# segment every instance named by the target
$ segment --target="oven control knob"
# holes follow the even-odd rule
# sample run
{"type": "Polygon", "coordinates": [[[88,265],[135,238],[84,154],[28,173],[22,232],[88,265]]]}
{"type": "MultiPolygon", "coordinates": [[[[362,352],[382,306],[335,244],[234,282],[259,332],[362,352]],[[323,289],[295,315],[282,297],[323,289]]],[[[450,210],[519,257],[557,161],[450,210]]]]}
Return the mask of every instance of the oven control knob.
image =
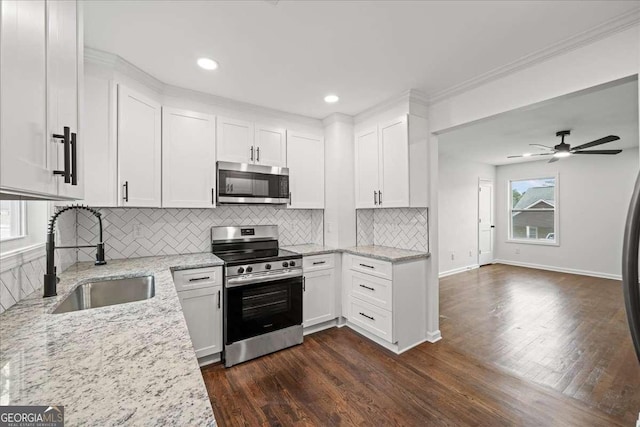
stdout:
{"type": "Polygon", "coordinates": [[[248,273],[251,273],[253,269],[251,268],[253,267],[248,266],[246,269],[247,274],[248,273]]]}
{"type": "Polygon", "coordinates": [[[266,264],[265,267],[266,270],[270,270],[271,268],[271,264],[266,264]]]}
{"type": "Polygon", "coordinates": [[[295,261],[290,261],[289,265],[292,267],[296,266],[295,265],[295,261]]]}
{"type": "Polygon", "coordinates": [[[243,267],[239,267],[241,268],[238,268],[237,273],[239,274],[243,274],[245,270],[243,267]]]}
{"type": "Polygon", "coordinates": [[[282,263],[282,265],[285,269],[286,268],[289,266],[289,263],[285,261],[285,262],[282,263]]]}

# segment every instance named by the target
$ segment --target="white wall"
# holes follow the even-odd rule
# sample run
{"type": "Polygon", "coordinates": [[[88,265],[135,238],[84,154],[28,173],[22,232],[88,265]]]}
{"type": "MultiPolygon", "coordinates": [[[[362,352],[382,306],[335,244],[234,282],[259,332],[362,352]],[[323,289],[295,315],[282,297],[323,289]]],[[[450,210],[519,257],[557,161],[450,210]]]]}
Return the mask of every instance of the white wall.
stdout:
{"type": "MultiPolygon", "coordinates": [[[[492,180],[495,184],[496,174],[496,166],[468,161],[440,155],[439,160],[439,242],[439,271],[440,275],[478,266],[478,179],[492,180]]],[[[442,138],[442,144],[446,144],[446,138],[442,138]]]]}
{"type": "Polygon", "coordinates": [[[497,262],[502,262],[619,279],[621,274],[622,242],[625,220],[632,191],[639,168],[638,148],[633,148],[614,156],[575,156],[550,164],[545,161],[530,162],[497,167],[496,196],[497,262]],[[559,178],[558,186],[559,246],[548,246],[507,242],[508,222],[508,180],[551,176],[556,174],[559,178]]]}

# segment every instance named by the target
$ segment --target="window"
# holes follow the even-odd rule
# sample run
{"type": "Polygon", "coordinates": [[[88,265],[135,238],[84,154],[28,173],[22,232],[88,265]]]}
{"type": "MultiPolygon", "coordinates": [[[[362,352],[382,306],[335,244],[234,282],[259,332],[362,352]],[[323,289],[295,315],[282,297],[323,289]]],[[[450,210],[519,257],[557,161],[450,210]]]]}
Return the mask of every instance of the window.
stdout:
{"type": "Polygon", "coordinates": [[[0,241],[10,240],[24,237],[26,233],[25,220],[25,203],[21,201],[10,201],[4,200],[0,202],[0,241]]]}
{"type": "Polygon", "coordinates": [[[522,180],[514,180],[509,182],[510,209],[510,231],[509,240],[524,242],[544,244],[557,244],[557,180],[554,176],[550,178],[542,178],[522,180]]]}

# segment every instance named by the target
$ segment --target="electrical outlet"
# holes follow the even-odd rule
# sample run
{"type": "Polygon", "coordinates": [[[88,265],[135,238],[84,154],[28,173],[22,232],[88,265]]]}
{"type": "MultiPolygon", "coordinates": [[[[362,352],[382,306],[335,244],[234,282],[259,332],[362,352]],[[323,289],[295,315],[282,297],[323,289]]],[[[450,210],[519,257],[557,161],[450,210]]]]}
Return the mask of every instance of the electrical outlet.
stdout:
{"type": "Polygon", "coordinates": [[[450,253],[450,257],[452,261],[455,260],[455,254],[456,253],[452,252],[450,253]]]}
{"type": "Polygon", "coordinates": [[[520,253],[520,249],[518,248],[515,249],[515,254],[519,255],[520,253]]]}
{"type": "Polygon", "coordinates": [[[135,239],[139,239],[144,237],[144,226],[141,224],[134,224],[133,229],[133,238],[135,239]]]}
{"type": "Polygon", "coordinates": [[[472,251],[469,251],[469,257],[473,257],[472,251]]]}

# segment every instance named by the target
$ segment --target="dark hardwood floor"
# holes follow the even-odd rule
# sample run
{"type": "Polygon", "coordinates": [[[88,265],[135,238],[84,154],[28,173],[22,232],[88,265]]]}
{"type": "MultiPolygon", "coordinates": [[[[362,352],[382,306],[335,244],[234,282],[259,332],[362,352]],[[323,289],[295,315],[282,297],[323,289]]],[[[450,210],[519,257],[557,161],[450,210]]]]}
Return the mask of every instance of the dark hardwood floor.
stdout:
{"type": "Polygon", "coordinates": [[[218,425],[476,425],[595,426],[634,425],[640,409],[640,372],[626,328],[620,282],[497,265],[441,279],[441,328],[445,339],[435,344],[426,343],[398,356],[380,347],[347,328],[328,330],[305,337],[304,344],[227,369],[218,364],[202,369],[218,425]]]}

